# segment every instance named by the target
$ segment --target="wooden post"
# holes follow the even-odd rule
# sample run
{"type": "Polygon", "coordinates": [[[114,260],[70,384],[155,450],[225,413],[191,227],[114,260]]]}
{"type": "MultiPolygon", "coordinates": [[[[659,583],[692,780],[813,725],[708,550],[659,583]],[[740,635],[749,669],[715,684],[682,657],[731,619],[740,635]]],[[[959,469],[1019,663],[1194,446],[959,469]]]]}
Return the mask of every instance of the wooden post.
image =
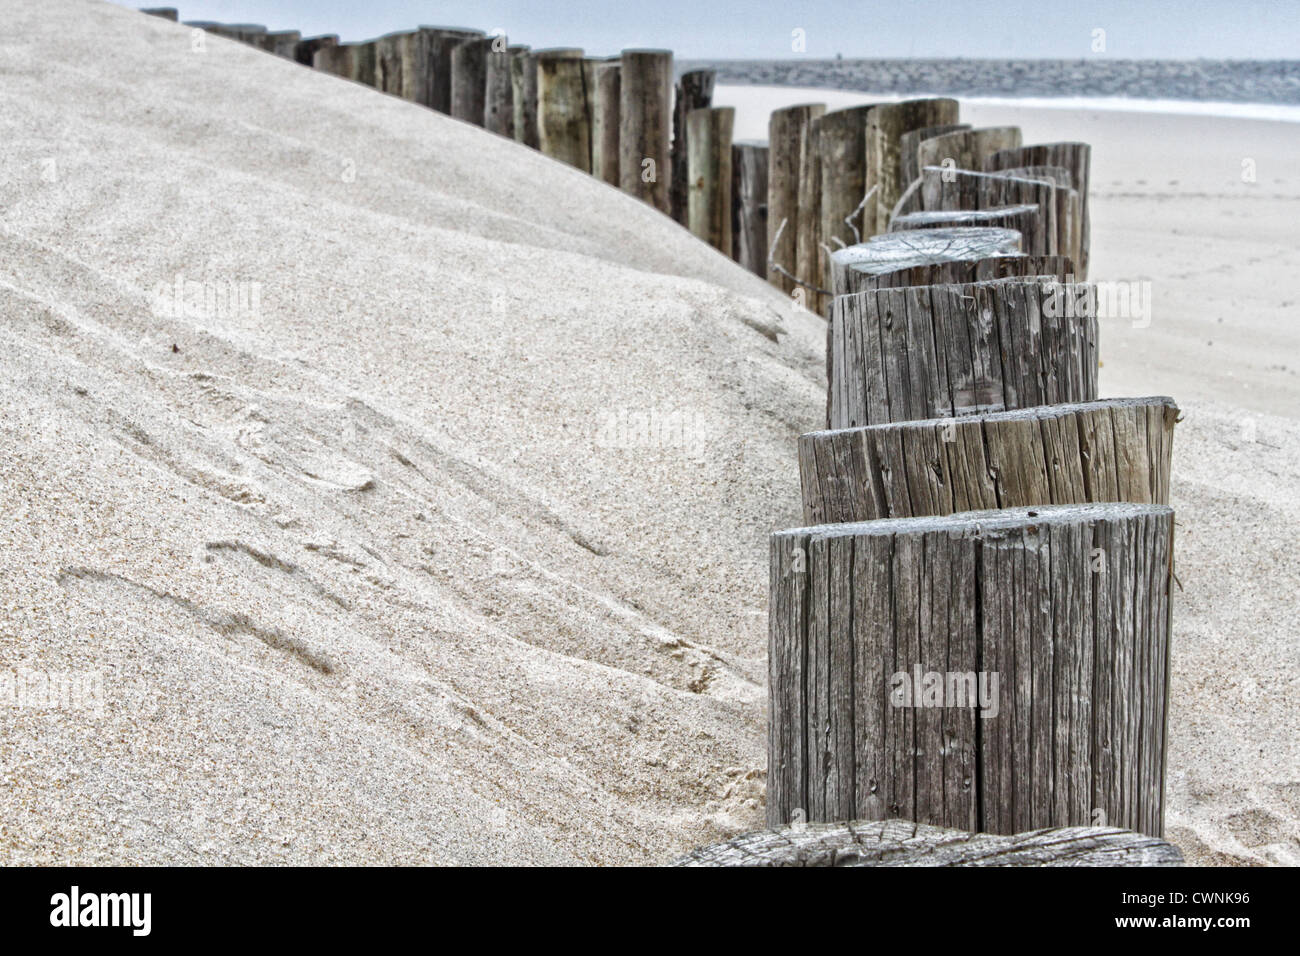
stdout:
{"type": "Polygon", "coordinates": [[[404,96],[408,79],[408,70],[405,33],[391,33],[376,39],[376,88],[391,95],[404,96]]]}
{"type": "Polygon", "coordinates": [[[903,181],[900,148],[900,137],[908,131],[936,126],[957,124],[958,120],[958,105],[956,100],[947,98],[926,98],[876,106],[868,113],[866,136],[867,174],[866,189],[873,190],[874,208],[864,211],[864,237],[887,230],[889,218],[908,183],[903,181]]]}
{"type": "Polygon", "coordinates": [[[424,39],[422,51],[427,65],[424,76],[425,88],[420,91],[420,97],[416,100],[440,112],[450,114],[452,110],[452,56],[455,49],[460,43],[470,39],[483,38],[484,34],[479,30],[421,26],[419,30],[424,39]]]}
{"type": "Polygon", "coordinates": [[[1061,142],[1056,143],[1006,148],[985,157],[983,169],[989,172],[1024,166],[1053,166],[1062,167],[1070,171],[1074,188],[1078,191],[1081,221],[1080,228],[1080,277],[1086,277],[1089,263],[1090,221],[1088,196],[1090,187],[1090,162],[1091,148],[1089,144],[1080,142],[1061,142]]]}
{"type": "Polygon", "coordinates": [[[582,51],[538,51],[538,119],[539,149],[546,155],[587,172],[591,171],[590,165],[591,149],[590,143],[591,127],[586,96],[582,51]]]}
{"type": "Polygon", "coordinates": [[[688,226],[692,233],[728,256],[732,256],[731,199],[732,180],[731,153],[735,110],[727,107],[696,109],[687,114],[686,127],[689,148],[688,165],[688,226]]]}
{"type": "Polygon", "coordinates": [[[1014,277],[1054,278],[1062,282],[1073,282],[1076,278],[1072,260],[1061,256],[1032,256],[1019,253],[1006,253],[974,259],[962,259],[917,265],[880,273],[865,273],[852,269],[840,276],[844,289],[843,294],[851,294],[883,288],[894,288],[948,284],[965,284],[1014,277]]]}
{"type": "Polygon", "coordinates": [[[770,115],[769,128],[768,252],[773,264],[768,270],[768,281],[788,294],[794,291],[798,274],[797,246],[799,231],[799,197],[801,169],[806,151],[810,123],[826,112],[825,104],[803,104],[776,110],[770,115]]]}
{"type": "Polygon", "coordinates": [[[1024,234],[1032,234],[1038,227],[1038,210],[1036,205],[1020,204],[981,210],[943,210],[923,211],[894,216],[891,220],[889,231],[896,232],[923,229],[942,229],[966,227],[989,227],[1014,229],[1024,234]]]}
{"type": "Polygon", "coordinates": [[[620,142],[620,184],[622,189],[664,212],[669,212],[671,177],[670,154],[672,77],[672,54],[668,51],[644,50],[623,50],[621,57],[620,142]]]}
{"type": "Polygon", "coordinates": [[[820,316],[825,316],[830,298],[821,290],[829,289],[826,251],[821,242],[821,212],[820,193],[822,180],[820,163],[821,159],[818,122],[809,123],[800,160],[797,203],[798,207],[796,246],[796,275],[798,282],[795,293],[804,306],[820,316]]]}
{"type": "Polygon", "coordinates": [[[1180,411],[1170,397],[1152,397],[1033,407],[1021,410],[813,432],[800,437],[798,447],[804,519],[809,525],[908,517],[940,516],[965,511],[1045,505],[1119,501],[1168,505],[1173,430],[1180,411]]]}
{"type": "Polygon", "coordinates": [[[687,225],[688,185],[687,170],[689,151],[686,117],[692,110],[711,107],[716,75],[714,70],[697,70],[683,73],[675,86],[673,107],[672,164],[672,177],[670,198],[671,214],[676,221],[687,225]]]}
{"type": "Polygon", "coordinates": [[[1055,186],[1057,237],[1058,247],[1063,253],[1067,253],[1077,261],[1081,261],[1082,251],[1082,202],[1079,192],[1074,186],[1073,174],[1065,168],[1056,166],[1027,166],[999,170],[997,175],[1050,182],[1055,186]]]}
{"type": "Polygon", "coordinates": [[[296,47],[302,38],[299,31],[290,30],[286,31],[267,31],[256,38],[253,44],[267,52],[288,59],[294,59],[296,47]]]}
{"type": "Polygon", "coordinates": [[[828,337],[828,428],[835,429],[1097,400],[1097,341],[1096,288],[1089,285],[1014,278],[960,285],[888,288],[835,297],[828,337]]]}
{"type": "Polygon", "coordinates": [[[298,63],[310,67],[314,67],[315,52],[325,47],[332,47],[338,44],[339,39],[338,35],[323,35],[301,39],[295,47],[294,58],[298,63]]]}
{"type": "Polygon", "coordinates": [[[343,43],[339,44],[320,46],[313,54],[313,68],[320,71],[346,78],[350,76],[351,69],[350,64],[354,44],[343,43]]]}
{"type": "Polygon", "coordinates": [[[538,52],[528,51],[512,59],[511,64],[512,93],[514,112],[514,128],[516,141],[535,149],[540,147],[537,120],[537,66],[538,52]]]}
{"type": "Polygon", "coordinates": [[[619,116],[621,93],[621,60],[603,62],[596,69],[596,93],[592,124],[592,175],[616,188],[620,185],[619,166],[619,145],[620,125],[619,116]]]}
{"type": "Polygon", "coordinates": [[[455,118],[481,127],[485,125],[486,105],[487,61],[491,53],[494,38],[480,37],[464,40],[456,45],[451,52],[451,115],[455,118]]]}
{"type": "Polygon", "coordinates": [[[958,261],[972,262],[986,257],[1013,254],[1021,250],[1021,235],[1012,229],[985,227],[958,227],[954,228],[885,233],[873,237],[862,243],[836,250],[830,256],[830,270],[832,289],[835,296],[862,291],[868,287],[866,279],[900,270],[958,261]]]}
{"type": "Polygon", "coordinates": [[[870,234],[863,232],[863,210],[868,203],[865,199],[867,186],[865,141],[867,118],[873,106],[861,106],[828,112],[813,122],[820,155],[820,242],[831,251],[861,242],[870,234]]]}
{"type": "Polygon", "coordinates": [[[508,138],[514,139],[514,116],[512,66],[515,59],[529,48],[518,46],[507,46],[501,50],[500,43],[487,54],[485,96],[485,129],[508,138]]]}
{"type": "Polygon", "coordinates": [[[768,185],[769,149],[766,143],[742,142],[732,146],[732,210],[733,258],[738,264],[760,276],[767,275],[768,185]]]}
{"type": "Polygon", "coordinates": [[[801,528],[772,535],[770,569],[768,822],[901,819],[965,830],[1012,834],[1043,827],[1086,825],[1098,820],[1158,837],[1163,831],[1173,512],[1163,505],[1110,503],[1052,506],[801,528]]]}
{"type": "Polygon", "coordinates": [[[925,210],[949,210],[984,209],[1023,204],[1037,205],[1039,214],[1036,231],[1023,236],[1025,253],[1037,255],[1068,254],[1068,250],[1060,247],[1060,225],[1058,221],[1056,187],[1052,182],[955,169],[927,166],[922,169],[921,186],[922,204],[925,210]]]}
{"type": "Polygon", "coordinates": [[[374,40],[360,43],[349,44],[350,52],[348,59],[349,79],[372,87],[376,85],[377,73],[377,47],[374,40]]]}
{"type": "Polygon", "coordinates": [[[256,24],[228,24],[209,21],[186,21],[184,25],[192,27],[197,27],[215,35],[251,45],[260,45],[261,39],[266,33],[267,29],[264,25],[256,24]]]}
{"type": "Polygon", "coordinates": [[[992,866],[1039,867],[1181,867],[1184,862],[1181,850],[1166,841],[1121,829],[1104,827],[1058,827],[1007,836],[962,831],[899,820],[874,821],[858,820],[848,823],[796,825],[749,833],[695,850],[669,865],[679,867],[802,867],[992,866]]]}
{"type": "Polygon", "coordinates": [[[985,160],[997,151],[1020,145],[1022,136],[1020,128],[1012,126],[969,129],[951,132],[926,139],[917,145],[915,158],[918,170],[927,166],[946,166],[951,168],[981,171],[985,160]]]}
{"type": "MultiPolygon", "coordinates": [[[[600,70],[611,63],[621,63],[621,58],[588,57],[584,56],[582,60],[584,103],[584,107],[589,127],[588,139],[590,152],[588,162],[592,175],[601,178],[596,171],[597,167],[597,154],[600,150],[600,146],[597,142],[597,120],[600,109],[600,91],[598,77],[600,70]]],[[[600,134],[605,135],[603,126],[600,134]]]]}
{"type": "Polygon", "coordinates": [[[899,141],[901,182],[906,186],[913,182],[919,177],[921,165],[918,161],[918,147],[922,141],[951,132],[955,132],[970,129],[969,124],[947,124],[911,130],[902,134],[899,141]]]}

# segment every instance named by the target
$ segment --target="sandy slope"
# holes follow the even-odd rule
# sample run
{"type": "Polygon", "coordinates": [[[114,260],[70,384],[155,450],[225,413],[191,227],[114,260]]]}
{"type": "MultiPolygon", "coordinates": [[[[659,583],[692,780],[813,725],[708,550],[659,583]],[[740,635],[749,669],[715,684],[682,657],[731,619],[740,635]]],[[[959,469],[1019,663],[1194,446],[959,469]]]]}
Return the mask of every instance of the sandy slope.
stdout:
{"type": "Polygon", "coordinates": [[[195,54],[186,30],[103,3],[2,4],[8,28],[0,52],[0,408],[0,659],[7,668],[105,669],[105,715],[0,711],[0,856],[9,861],[653,861],[762,819],[765,532],[797,517],[793,438],[819,415],[819,321],[789,313],[782,298],[638,202],[533,152],[418,107],[213,37],[195,54]],[[151,291],[178,276],[209,283],[261,282],[260,314],[171,318],[152,314],[151,291]],[[627,433],[641,414],[671,426],[652,442],[627,433]]]}
{"type": "MultiPolygon", "coordinates": [[[[103,673],[103,713],[0,708],[0,858],[6,862],[652,862],[762,820],[767,532],[797,519],[794,437],[821,419],[821,324],[653,212],[578,173],[450,119],[213,37],[195,54],[185,29],[97,2],[1,3],[0,83],[0,668],[103,673]],[[213,285],[261,283],[256,314],[158,315],[151,293],[179,277],[213,285]],[[645,418],[668,426],[647,437],[635,428],[645,418]]],[[[1249,406],[1207,374],[1174,379],[1212,295],[1251,321],[1216,358],[1253,383],[1246,360],[1287,363],[1294,332],[1233,296],[1286,294],[1284,260],[1267,288],[1225,272],[1222,289],[1186,293],[1187,316],[1158,309],[1151,329],[1107,336],[1108,387],[1196,399],[1179,434],[1180,576],[1171,831],[1197,858],[1278,860],[1295,851],[1297,808],[1294,621],[1296,428],[1293,404],[1249,406]],[[1241,407],[1249,408],[1258,442],[1241,442],[1241,407]]],[[[1121,189],[1097,202],[1097,269],[1149,260],[1154,280],[1202,268],[1209,244],[1171,201],[1142,208],[1121,189]],[[1161,209],[1189,235],[1163,262],[1141,246],[1161,209]]],[[[1261,256],[1278,256],[1287,222],[1261,202],[1251,223],[1261,256]]]]}

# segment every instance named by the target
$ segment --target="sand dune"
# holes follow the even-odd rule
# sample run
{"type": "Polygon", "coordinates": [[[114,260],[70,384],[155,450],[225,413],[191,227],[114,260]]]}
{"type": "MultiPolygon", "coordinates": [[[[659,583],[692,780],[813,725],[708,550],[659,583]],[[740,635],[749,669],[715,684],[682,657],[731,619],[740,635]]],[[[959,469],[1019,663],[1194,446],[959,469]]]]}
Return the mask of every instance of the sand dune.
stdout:
{"type": "MultiPolygon", "coordinates": [[[[795,438],[822,419],[822,324],[652,210],[580,173],[449,118],[212,36],[196,54],[186,29],[99,2],[2,3],[8,25],[0,59],[0,669],[102,674],[102,711],[0,707],[0,859],[10,863],[205,862],[652,862],[762,823],[767,532],[799,522],[795,438]]],[[[1156,318],[1148,330],[1106,330],[1104,384],[1113,394],[1171,392],[1189,409],[1175,448],[1180,531],[1170,832],[1195,861],[1294,860],[1300,799],[1296,754],[1296,446],[1294,379],[1263,375],[1266,365],[1296,361],[1285,309],[1256,307],[1285,293],[1298,254],[1285,236],[1300,190],[1292,166],[1273,206],[1212,193],[1175,202],[1097,176],[1094,246],[1098,273],[1121,266],[1158,278],[1156,318]],[[1225,268],[1213,289],[1187,287],[1218,248],[1260,257],[1261,284],[1225,268]],[[1223,347],[1200,358],[1194,344],[1221,313],[1223,347]],[[1255,383],[1250,402],[1221,385],[1231,374],[1255,383]]],[[[1031,138],[1045,117],[1019,117],[1031,138]]],[[[1102,141],[1105,119],[1081,134],[1102,141]]]]}

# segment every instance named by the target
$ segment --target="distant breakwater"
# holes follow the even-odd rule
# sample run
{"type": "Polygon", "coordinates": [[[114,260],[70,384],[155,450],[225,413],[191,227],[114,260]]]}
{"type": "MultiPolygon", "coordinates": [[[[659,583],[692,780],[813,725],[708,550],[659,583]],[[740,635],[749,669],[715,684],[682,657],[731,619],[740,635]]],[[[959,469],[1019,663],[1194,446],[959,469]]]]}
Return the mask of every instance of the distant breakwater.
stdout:
{"type": "Polygon", "coordinates": [[[1001,97],[1109,97],[1282,104],[1300,104],[1300,60],[1129,60],[1098,57],[1086,60],[898,59],[678,60],[678,70],[715,69],[718,83],[829,88],[876,93],[923,94],[1001,97]]]}

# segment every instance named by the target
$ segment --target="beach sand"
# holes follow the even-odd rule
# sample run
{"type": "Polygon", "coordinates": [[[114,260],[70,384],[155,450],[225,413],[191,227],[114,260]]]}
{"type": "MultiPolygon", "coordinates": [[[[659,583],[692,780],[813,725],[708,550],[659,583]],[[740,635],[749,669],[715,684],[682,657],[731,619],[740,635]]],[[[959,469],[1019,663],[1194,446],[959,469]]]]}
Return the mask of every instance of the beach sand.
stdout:
{"type": "MultiPolygon", "coordinates": [[[[0,672],[88,675],[103,691],[55,708],[0,706],[0,861],[7,863],[654,863],[764,821],[767,533],[799,522],[795,437],[823,420],[823,323],[637,201],[537,153],[421,108],[210,35],[197,53],[187,29],[104,3],[0,1],[8,27],[0,55],[0,672]],[[180,308],[169,301],[177,279],[243,293],[256,309],[180,308]]],[[[1102,329],[1107,394],[1171,393],[1187,411],[1175,445],[1178,562],[1168,832],[1194,862],[1296,862],[1300,826],[1296,691],[1297,473],[1295,282],[1299,126],[1038,111],[964,118],[1022,124],[1028,139],[1082,138],[1094,142],[1094,275],[1151,280],[1155,306],[1150,327],[1102,329]],[[1258,161],[1259,184],[1241,187],[1237,151],[1258,161]]]]}

